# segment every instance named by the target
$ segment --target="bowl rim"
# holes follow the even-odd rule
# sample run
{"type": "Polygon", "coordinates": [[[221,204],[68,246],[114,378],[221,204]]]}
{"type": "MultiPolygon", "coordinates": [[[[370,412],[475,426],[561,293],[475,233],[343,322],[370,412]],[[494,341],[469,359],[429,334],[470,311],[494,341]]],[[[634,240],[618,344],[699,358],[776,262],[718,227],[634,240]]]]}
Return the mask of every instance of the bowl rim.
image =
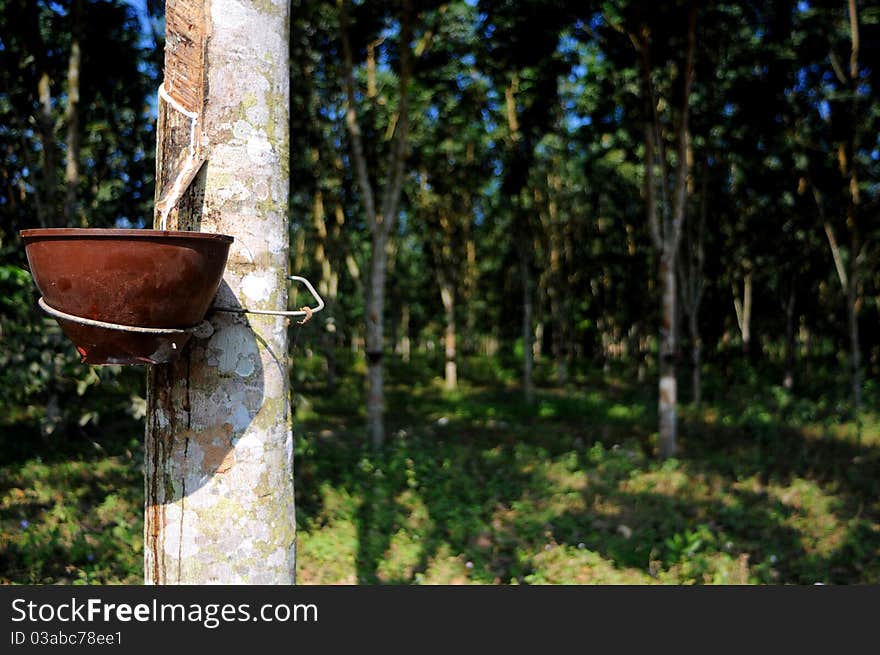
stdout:
{"type": "Polygon", "coordinates": [[[234,241],[234,237],[224,234],[188,231],[177,231],[146,229],[112,228],[36,228],[20,230],[19,234],[24,239],[104,238],[115,238],[122,237],[126,238],[163,239],[205,239],[230,243],[234,241]]]}

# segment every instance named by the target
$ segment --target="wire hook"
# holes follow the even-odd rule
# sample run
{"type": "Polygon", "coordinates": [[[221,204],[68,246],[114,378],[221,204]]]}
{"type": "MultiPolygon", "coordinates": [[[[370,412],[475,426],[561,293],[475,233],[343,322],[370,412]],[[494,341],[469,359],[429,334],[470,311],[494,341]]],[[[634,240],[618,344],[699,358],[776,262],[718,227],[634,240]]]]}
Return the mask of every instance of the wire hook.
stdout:
{"type": "Polygon", "coordinates": [[[286,316],[291,317],[300,316],[304,317],[298,324],[303,325],[309,321],[314,314],[324,309],[325,305],[323,300],[317,292],[312,284],[304,277],[294,275],[287,278],[290,280],[302,282],[318,304],[314,307],[304,306],[298,310],[281,311],[273,310],[259,310],[243,308],[217,307],[212,308],[217,311],[240,314],[254,314],[265,315],[286,316]]]}

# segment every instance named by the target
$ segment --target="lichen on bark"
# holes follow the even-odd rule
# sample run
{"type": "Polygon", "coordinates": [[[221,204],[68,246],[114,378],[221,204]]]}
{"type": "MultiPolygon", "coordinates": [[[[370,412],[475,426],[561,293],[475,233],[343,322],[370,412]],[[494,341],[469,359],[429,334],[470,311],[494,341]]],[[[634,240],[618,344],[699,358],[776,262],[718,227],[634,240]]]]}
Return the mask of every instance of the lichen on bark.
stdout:
{"type": "MultiPolygon", "coordinates": [[[[293,584],[295,577],[295,532],[291,433],[287,365],[287,328],[283,317],[217,313],[210,316],[214,331],[209,340],[193,340],[178,363],[150,370],[146,447],[145,578],[148,583],[293,584]]],[[[206,97],[200,112],[200,147],[208,162],[198,180],[201,203],[186,219],[172,215],[178,227],[234,235],[218,304],[235,304],[260,309],[287,310],[288,221],[288,5],[285,1],[252,3],[233,0],[204,0],[206,97]]],[[[188,144],[158,143],[159,149],[188,144]]]]}

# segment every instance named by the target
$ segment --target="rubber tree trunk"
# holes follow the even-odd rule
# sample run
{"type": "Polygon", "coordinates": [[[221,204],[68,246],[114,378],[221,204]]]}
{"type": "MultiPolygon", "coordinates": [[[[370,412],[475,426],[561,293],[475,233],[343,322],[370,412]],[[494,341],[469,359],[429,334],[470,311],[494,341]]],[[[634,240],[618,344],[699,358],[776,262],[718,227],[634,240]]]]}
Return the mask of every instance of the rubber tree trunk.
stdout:
{"type": "Polygon", "coordinates": [[[387,177],[380,205],[376,203],[376,194],[370,179],[364,141],[358,118],[358,95],[356,88],[353,53],[349,38],[348,0],[336,0],[339,13],[343,68],[343,79],[347,103],[345,120],[350,142],[352,159],[363,206],[372,233],[369,283],[366,302],[367,410],[367,431],[374,446],[379,447],[385,442],[383,373],[385,280],[387,276],[388,246],[397,217],[405,173],[405,163],[408,152],[409,113],[408,106],[408,87],[412,69],[409,44],[412,36],[413,9],[409,0],[403,0],[400,18],[400,50],[398,80],[398,117],[387,165],[387,177]]]}
{"type": "Polygon", "coordinates": [[[56,204],[57,178],[57,147],[55,117],[53,113],[53,104],[52,83],[52,65],[49,54],[51,47],[44,41],[40,5],[35,2],[20,3],[17,30],[27,33],[27,39],[32,40],[34,46],[29,54],[33,56],[37,83],[38,109],[34,126],[40,143],[38,184],[35,195],[38,221],[41,227],[57,227],[63,217],[56,204]]]}
{"type": "Polygon", "coordinates": [[[847,308],[850,348],[850,375],[854,418],[856,423],[857,437],[861,440],[862,426],[861,412],[862,400],[862,382],[861,353],[858,318],[859,308],[858,284],[855,269],[850,279],[850,284],[847,290],[847,308]]]}
{"type": "Polygon", "coordinates": [[[385,408],[383,378],[384,324],[385,284],[387,268],[387,260],[386,239],[380,230],[373,237],[370,265],[369,293],[367,307],[365,348],[367,363],[367,428],[373,446],[380,447],[384,442],[385,437],[384,424],[384,412],[385,408]]]}
{"type": "Polygon", "coordinates": [[[702,344],[696,312],[688,316],[689,322],[689,332],[691,347],[692,383],[692,401],[695,406],[699,407],[701,403],[701,372],[702,350],[702,344]]]}
{"type": "Polygon", "coordinates": [[[82,25],[83,0],[74,0],[71,6],[71,48],[68,61],[68,86],[65,119],[67,124],[65,166],[65,183],[66,189],[64,209],[65,225],[72,228],[78,213],[79,164],[80,148],[79,114],[80,88],[82,25]]]}
{"type": "MultiPolygon", "coordinates": [[[[852,154],[848,157],[844,156],[841,161],[845,163],[841,171],[848,180],[848,187],[850,195],[847,213],[847,222],[850,232],[851,269],[847,291],[847,305],[851,352],[851,380],[854,418],[856,423],[857,439],[861,443],[862,431],[861,407],[862,403],[862,383],[861,354],[858,319],[860,303],[860,278],[862,273],[860,263],[864,254],[860,245],[861,241],[859,225],[860,187],[857,172],[858,166],[855,154],[859,151],[859,135],[856,128],[857,122],[853,120],[848,149],[852,154]]],[[[851,42],[850,62],[848,79],[851,89],[852,116],[857,116],[859,107],[858,101],[860,84],[859,49],[859,15],[856,0],[848,0],[848,12],[851,42]]],[[[847,149],[842,148],[838,151],[845,154],[847,149]]]]}
{"type": "Polygon", "coordinates": [[[563,302],[560,296],[563,287],[561,278],[555,277],[556,282],[560,286],[549,291],[549,301],[553,327],[551,336],[552,340],[551,344],[553,357],[555,364],[556,377],[558,384],[565,386],[569,381],[568,368],[568,359],[566,327],[569,319],[563,309],[563,302]]]}
{"type": "Polygon", "coordinates": [[[43,194],[41,207],[45,211],[39,220],[42,227],[52,227],[57,225],[58,221],[56,210],[56,146],[54,127],[54,118],[52,114],[52,98],[49,72],[43,72],[38,83],[39,108],[37,122],[41,148],[40,152],[42,173],[41,183],[43,194]]]}
{"type": "Polygon", "coordinates": [[[398,353],[404,362],[409,362],[411,355],[410,319],[410,313],[409,304],[403,303],[401,311],[401,332],[400,341],[398,345],[398,353]]]}
{"type": "MultiPolygon", "coordinates": [[[[568,381],[567,351],[568,339],[567,333],[569,312],[563,294],[566,287],[566,277],[564,268],[566,249],[566,227],[560,218],[557,197],[561,194],[562,188],[561,175],[551,172],[547,177],[548,199],[545,226],[549,248],[549,274],[550,282],[547,289],[552,327],[551,349],[555,365],[557,382],[561,385],[566,385],[568,381]]],[[[555,157],[554,166],[561,167],[559,159],[555,157]]]]}
{"type": "Polygon", "coordinates": [[[455,288],[447,280],[441,283],[441,299],[444,307],[445,319],[444,351],[445,355],[445,390],[455,390],[457,386],[456,341],[456,328],[455,305],[456,299],[455,288]]]}
{"type": "MultiPolygon", "coordinates": [[[[148,410],[146,432],[145,581],[154,584],[282,584],[295,582],[295,535],[292,443],[287,356],[287,320],[282,317],[217,313],[211,316],[214,333],[208,340],[193,340],[177,363],[151,367],[148,380],[148,410]]],[[[288,2],[243,3],[232,0],[168,0],[165,10],[170,43],[184,44],[183,49],[205,47],[203,76],[197,93],[200,118],[201,148],[208,160],[168,226],[235,236],[217,302],[267,310],[287,310],[288,228],[288,2]],[[199,32],[195,42],[171,38],[174,23],[199,32]]],[[[164,161],[188,145],[188,129],[167,129],[181,116],[163,102],[159,109],[157,187],[168,181],[164,161]]],[[[166,50],[166,87],[169,91],[169,59],[177,55],[172,44],[166,50]]]]}
{"type": "Polygon", "coordinates": [[[661,309],[659,403],[659,438],[658,447],[660,457],[664,459],[676,455],[677,417],[676,411],[677,403],[676,355],[677,338],[676,331],[676,286],[675,263],[665,256],[660,257],[661,309]]]}
{"type": "Polygon", "coordinates": [[[675,133],[677,148],[674,176],[670,175],[668,162],[662,148],[661,127],[655,111],[655,93],[652,77],[651,50],[644,34],[631,34],[640,56],[642,99],[644,103],[645,167],[644,188],[647,220],[652,241],[659,256],[658,278],[661,300],[659,401],[658,406],[659,420],[658,451],[661,458],[673,457],[676,452],[677,428],[676,406],[677,398],[676,365],[677,337],[676,331],[677,309],[676,265],[681,235],[686,215],[689,166],[687,154],[688,144],[690,90],[693,82],[696,45],[696,21],[699,4],[691,3],[688,10],[687,47],[684,63],[678,123],[675,133]],[[668,198],[665,189],[667,180],[672,180],[672,198],[668,198]],[[664,192],[659,194],[665,211],[658,211],[658,187],[664,192]],[[655,166],[663,183],[658,185],[655,176],[655,166]]]}
{"type": "Polygon", "coordinates": [[[790,292],[785,307],[786,318],[784,366],[783,387],[789,390],[793,389],[794,385],[794,368],[796,353],[795,330],[795,305],[796,301],[795,286],[793,281],[790,286],[790,292]]]}
{"type": "MultiPolygon", "coordinates": [[[[330,239],[330,232],[327,228],[325,209],[322,190],[318,188],[315,193],[313,208],[314,227],[317,238],[314,247],[314,259],[321,269],[321,275],[318,285],[319,292],[325,301],[326,316],[331,317],[335,308],[338,288],[338,274],[334,269],[330,257],[331,244],[330,239]]],[[[324,354],[326,365],[326,384],[328,392],[332,393],[336,388],[336,357],[335,350],[336,344],[335,323],[328,319],[324,319],[321,334],[321,346],[324,354]]],[[[313,153],[316,169],[319,162],[319,155],[316,148],[313,153]]]]}
{"type": "Polygon", "coordinates": [[[741,301],[736,295],[736,290],[734,297],[734,305],[738,326],[740,330],[742,343],[742,349],[745,354],[751,354],[751,329],[753,280],[752,271],[744,273],[743,282],[743,296],[741,301]]]}
{"type": "MultiPolygon", "coordinates": [[[[859,332],[858,317],[860,301],[859,288],[859,259],[862,257],[858,254],[850,255],[855,258],[848,273],[831,225],[825,222],[825,230],[829,243],[841,287],[845,295],[850,349],[849,364],[854,419],[856,424],[858,438],[861,439],[861,397],[862,393],[861,370],[861,352],[859,340],[859,332]]],[[[850,253],[859,253],[858,241],[855,234],[851,234],[850,253]]],[[[848,223],[855,225],[854,202],[849,207],[848,223]]],[[[821,213],[823,212],[821,200],[817,194],[817,204],[821,213]]]]}
{"type": "Polygon", "coordinates": [[[522,318],[523,356],[523,383],[524,399],[527,404],[532,404],[534,400],[533,369],[533,355],[532,342],[533,338],[532,321],[533,310],[531,273],[529,256],[524,246],[518,246],[521,274],[523,313],[522,318]]]}

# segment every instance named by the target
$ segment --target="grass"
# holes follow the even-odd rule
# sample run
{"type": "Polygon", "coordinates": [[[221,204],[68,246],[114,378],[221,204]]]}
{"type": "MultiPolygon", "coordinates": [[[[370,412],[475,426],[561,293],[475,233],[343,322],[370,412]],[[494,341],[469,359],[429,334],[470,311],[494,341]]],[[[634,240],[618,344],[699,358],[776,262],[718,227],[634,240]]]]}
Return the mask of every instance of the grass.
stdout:
{"type": "MultiPolygon", "coordinates": [[[[428,362],[389,366],[387,445],[379,452],[365,443],[361,362],[354,362],[333,392],[324,388],[319,358],[299,359],[295,371],[298,576],[300,583],[501,584],[658,584],[880,583],[880,416],[868,412],[860,441],[838,403],[823,396],[802,399],[759,381],[707,380],[707,402],[702,408],[682,407],[679,458],[660,462],[654,457],[656,412],[651,384],[637,385],[630,375],[586,373],[565,388],[540,385],[534,406],[524,405],[510,370],[499,361],[471,360],[461,367],[465,380],[457,392],[445,392],[428,362]]],[[[7,412],[1,421],[3,464],[0,468],[0,583],[129,583],[141,580],[142,423],[124,411],[127,390],[98,385],[77,401],[86,406],[108,406],[97,426],[90,423],[48,443],[41,441],[34,412],[7,412]]]]}
{"type": "Polygon", "coordinates": [[[363,413],[343,402],[358,390],[344,387],[332,395],[305,394],[310,400],[300,411],[297,469],[300,531],[300,579],[309,583],[672,583],[854,583],[879,581],[880,447],[876,417],[869,419],[860,444],[855,443],[844,421],[827,416],[804,419],[781,394],[753,394],[742,388],[700,410],[684,407],[680,458],[660,463],[654,456],[655,409],[651,391],[612,376],[587,380],[572,389],[540,389],[534,407],[523,405],[518,389],[464,385],[457,393],[443,393],[438,380],[416,381],[400,376],[389,392],[389,444],[378,454],[363,442],[363,413]]]}

